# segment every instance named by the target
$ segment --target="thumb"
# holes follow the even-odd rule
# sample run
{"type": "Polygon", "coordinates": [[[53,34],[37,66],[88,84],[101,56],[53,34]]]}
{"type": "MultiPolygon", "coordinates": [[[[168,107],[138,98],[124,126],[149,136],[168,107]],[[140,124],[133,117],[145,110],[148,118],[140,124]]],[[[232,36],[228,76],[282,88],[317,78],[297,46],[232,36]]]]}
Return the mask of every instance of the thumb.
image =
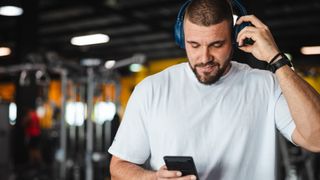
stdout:
{"type": "Polygon", "coordinates": [[[167,169],[166,165],[164,165],[160,167],[160,170],[167,170],[167,169]]]}
{"type": "Polygon", "coordinates": [[[245,52],[250,53],[252,52],[252,46],[250,45],[246,45],[248,46],[244,46],[238,47],[239,49],[245,52]]]}

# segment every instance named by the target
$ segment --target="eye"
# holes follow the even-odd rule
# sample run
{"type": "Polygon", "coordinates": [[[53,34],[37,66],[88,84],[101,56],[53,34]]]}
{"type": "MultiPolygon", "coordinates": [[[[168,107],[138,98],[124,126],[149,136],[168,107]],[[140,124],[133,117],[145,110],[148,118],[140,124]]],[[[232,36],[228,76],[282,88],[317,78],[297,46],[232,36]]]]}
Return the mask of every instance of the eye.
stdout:
{"type": "Polygon", "coordinates": [[[223,46],[223,43],[222,42],[218,42],[211,45],[214,46],[212,47],[219,48],[223,46]]]}
{"type": "Polygon", "coordinates": [[[208,47],[218,48],[222,47],[225,43],[224,41],[217,41],[219,42],[215,42],[209,45],[211,46],[208,47]]]}
{"type": "Polygon", "coordinates": [[[191,43],[192,48],[198,48],[199,46],[199,44],[195,43],[191,43]]]}

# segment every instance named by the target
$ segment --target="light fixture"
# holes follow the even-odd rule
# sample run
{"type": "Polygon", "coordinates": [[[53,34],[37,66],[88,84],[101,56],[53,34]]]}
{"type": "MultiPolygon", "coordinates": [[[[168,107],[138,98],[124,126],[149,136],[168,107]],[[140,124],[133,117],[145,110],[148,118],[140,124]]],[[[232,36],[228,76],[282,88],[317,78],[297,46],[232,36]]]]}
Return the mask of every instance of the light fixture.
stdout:
{"type": "Polygon", "coordinates": [[[36,108],[36,112],[39,118],[44,118],[46,113],[45,107],[42,105],[41,105],[36,108]]]}
{"type": "Polygon", "coordinates": [[[88,35],[73,37],[71,40],[71,44],[78,46],[83,46],[97,44],[105,43],[109,42],[110,39],[108,35],[102,34],[91,34],[93,35],[88,35]]]}
{"type": "Polygon", "coordinates": [[[92,67],[93,66],[99,66],[101,64],[101,60],[97,58],[84,58],[86,59],[82,59],[80,63],[81,63],[82,66],[92,67]]]}
{"type": "Polygon", "coordinates": [[[7,47],[0,47],[0,56],[7,56],[11,54],[11,49],[7,47]]]}
{"type": "Polygon", "coordinates": [[[87,108],[85,104],[81,102],[67,102],[66,109],[66,113],[65,115],[66,121],[69,125],[74,126],[82,126],[86,117],[86,108],[87,108]]]}
{"type": "Polygon", "coordinates": [[[140,64],[131,64],[129,68],[131,72],[140,72],[142,69],[142,65],[140,64]]]}
{"type": "Polygon", "coordinates": [[[95,104],[94,110],[94,114],[95,120],[98,124],[102,124],[106,121],[112,121],[116,113],[116,105],[112,102],[99,102],[95,104]]]}
{"type": "Polygon", "coordinates": [[[320,54],[320,46],[306,46],[301,48],[301,53],[305,55],[313,55],[320,54]]]}
{"type": "Polygon", "coordinates": [[[10,125],[14,125],[16,124],[17,112],[17,107],[15,103],[13,102],[12,101],[9,105],[9,121],[10,125]]]}
{"type": "Polygon", "coordinates": [[[23,14],[23,9],[17,6],[13,6],[7,5],[9,6],[1,6],[0,9],[0,15],[5,16],[19,16],[23,14]]]}
{"type": "Polygon", "coordinates": [[[106,156],[105,153],[97,152],[93,152],[92,155],[92,160],[95,162],[101,162],[105,160],[106,160],[106,156]]]}
{"type": "Polygon", "coordinates": [[[111,69],[113,66],[114,68],[114,66],[116,62],[115,60],[109,60],[105,62],[105,68],[107,69],[111,69]]]}

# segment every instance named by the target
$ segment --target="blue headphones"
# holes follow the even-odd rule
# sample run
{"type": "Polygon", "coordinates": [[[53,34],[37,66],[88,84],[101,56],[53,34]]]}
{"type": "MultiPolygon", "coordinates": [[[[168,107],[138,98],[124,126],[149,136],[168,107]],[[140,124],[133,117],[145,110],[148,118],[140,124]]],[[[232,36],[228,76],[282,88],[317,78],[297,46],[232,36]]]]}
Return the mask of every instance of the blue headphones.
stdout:
{"type": "MultiPolygon", "coordinates": [[[[176,44],[181,48],[185,48],[184,37],[183,23],[184,19],[185,11],[188,6],[192,1],[193,0],[187,0],[181,7],[178,14],[174,29],[174,33],[176,44]]],[[[232,42],[235,47],[238,47],[238,45],[236,41],[238,34],[241,30],[247,26],[251,26],[253,25],[249,22],[243,22],[242,24],[233,26],[233,33],[232,42]]],[[[238,10],[239,14],[239,18],[241,16],[247,15],[247,12],[243,5],[237,0],[232,0],[232,4],[236,10],[238,10]]],[[[244,42],[245,45],[252,44],[254,43],[252,39],[245,39],[244,42]]]]}

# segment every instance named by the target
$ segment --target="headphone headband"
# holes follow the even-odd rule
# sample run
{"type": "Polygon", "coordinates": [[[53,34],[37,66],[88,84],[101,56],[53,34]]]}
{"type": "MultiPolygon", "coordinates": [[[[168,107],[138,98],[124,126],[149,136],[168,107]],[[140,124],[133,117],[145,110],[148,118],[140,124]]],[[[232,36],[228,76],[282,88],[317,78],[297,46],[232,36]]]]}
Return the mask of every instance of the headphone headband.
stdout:
{"type": "Polygon", "coordinates": [[[191,2],[193,0],[187,0],[181,7],[178,13],[177,20],[178,22],[178,20],[183,21],[184,17],[185,11],[187,7],[191,2]]]}
{"type": "Polygon", "coordinates": [[[240,12],[239,16],[242,16],[247,15],[247,12],[244,6],[237,0],[232,0],[232,5],[236,7],[239,11],[240,12]]]}

